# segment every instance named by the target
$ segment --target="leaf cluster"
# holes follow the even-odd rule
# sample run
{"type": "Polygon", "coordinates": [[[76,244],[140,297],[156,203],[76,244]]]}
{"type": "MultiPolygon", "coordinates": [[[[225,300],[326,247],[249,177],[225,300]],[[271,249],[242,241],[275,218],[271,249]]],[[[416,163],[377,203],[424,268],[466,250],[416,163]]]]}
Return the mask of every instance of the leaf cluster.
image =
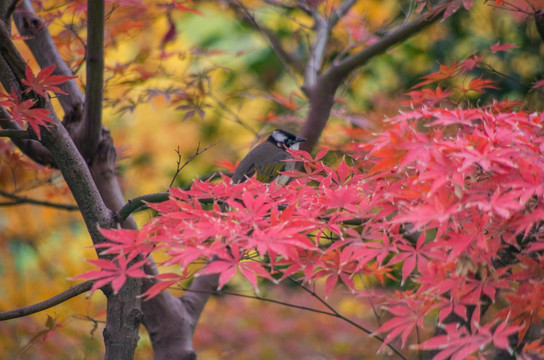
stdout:
{"type": "MultiPolygon", "coordinates": [[[[544,296],[544,284],[539,274],[543,265],[541,226],[543,211],[544,144],[542,138],[542,115],[503,110],[509,104],[497,103],[486,107],[470,109],[419,108],[391,119],[388,129],[367,143],[352,143],[352,152],[335,167],[323,163],[324,150],[314,157],[302,151],[292,153],[305,170],[287,173],[295,179],[288,185],[264,184],[253,179],[233,186],[226,176],[221,182],[197,181],[187,190],[172,188],[168,201],[148,205],[161,214],[138,231],[102,231],[112,242],[99,245],[117,258],[111,264],[125,264],[136,256],[160,251],[167,257],[162,265],[178,265],[182,275],[170,273],[157,276],[162,279],[143,296],[151,297],[186,277],[217,273],[220,289],[239,271],[258,292],[258,277],[277,282],[293,277],[306,284],[324,280],[326,295],[340,282],[360,297],[372,296],[373,300],[388,310],[392,317],[376,331],[386,334],[384,345],[400,335],[404,346],[409,335],[427,319],[437,316],[440,323],[445,323],[448,336],[459,340],[446,343],[439,334],[421,345],[421,349],[440,349],[440,358],[456,352],[466,354],[485,350],[490,346],[521,351],[525,334],[542,311],[542,304],[532,300],[544,296]],[[380,285],[393,280],[398,288],[396,296],[377,296],[359,285],[360,278],[375,278],[380,285]],[[493,318],[484,320],[483,314],[491,306],[497,309],[493,318]],[[508,341],[508,336],[515,333],[519,342],[508,341]],[[194,264],[210,263],[195,272],[194,264]],[[456,315],[455,324],[445,321],[456,315]]],[[[113,283],[119,288],[128,271],[120,271],[114,278],[109,265],[82,277],[113,283]]]]}

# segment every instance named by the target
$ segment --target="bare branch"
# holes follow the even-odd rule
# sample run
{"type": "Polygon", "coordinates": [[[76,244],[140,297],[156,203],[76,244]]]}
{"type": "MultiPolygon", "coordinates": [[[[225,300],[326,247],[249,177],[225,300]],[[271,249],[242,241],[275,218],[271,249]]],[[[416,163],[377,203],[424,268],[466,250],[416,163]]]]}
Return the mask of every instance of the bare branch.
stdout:
{"type": "MultiPolygon", "coordinates": [[[[316,299],[331,311],[331,316],[339,318],[371,336],[384,344],[385,339],[379,336],[374,334],[374,332],[369,330],[346,317],[342,315],[333,307],[314,291],[301,284],[300,282],[290,277],[287,278],[296,284],[302,289],[316,299]]],[[[394,347],[389,343],[386,345],[397,355],[404,360],[408,359],[394,347]]]]}
{"type": "Polygon", "coordinates": [[[7,206],[24,204],[28,204],[44,206],[58,209],[71,211],[80,210],[77,206],[69,204],[63,204],[44,201],[34,199],[23,196],[16,195],[11,193],[0,190],[0,195],[7,198],[14,200],[8,203],[0,203],[1,206],[7,206]]]}
{"type": "Polygon", "coordinates": [[[408,23],[402,25],[382,37],[379,41],[368,46],[360,51],[348,56],[344,59],[332,64],[324,73],[318,76],[314,87],[310,88],[310,110],[303,128],[300,135],[309,139],[301,145],[302,150],[310,151],[314,148],[329,118],[332,107],[334,104],[334,96],[338,88],[350,73],[356,69],[364,65],[372,58],[384,52],[392,46],[403,41],[437,21],[445,9],[445,2],[443,2],[429,12],[408,23]]]}
{"type": "Polygon", "coordinates": [[[332,77],[345,77],[356,68],[360,67],[373,57],[384,52],[392,46],[401,42],[424,29],[438,20],[445,9],[444,6],[439,5],[434,10],[419,17],[411,22],[402,25],[386,34],[378,41],[356,53],[348,56],[346,58],[331,66],[324,75],[325,78],[332,77]]]}
{"type": "Polygon", "coordinates": [[[211,290],[213,291],[187,288],[181,287],[181,290],[188,292],[205,293],[212,295],[225,295],[238,297],[250,299],[267,302],[300,310],[303,310],[320,314],[331,316],[335,316],[335,313],[325,311],[318,309],[306,306],[294,304],[282,301],[269,298],[259,297],[261,296],[248,295],[235,292],[218,290],[211,290]]]}
{"type": "Polygon", "coordinates": [[[201,150],[200,149],[200,143],[199,143],[196,150],[194,154],[190,155],[183,165],[181,165],[181,155],[179,145],[178,147],[176,151],[176,152],[178,156],[177,164],[177,168],[175,173],[170,184],[169,184],[168,188],[172,187],[173,184],[176,178],[183,169],[194,159],[199,155],[206,151],[210,148],[216,145],[217,144],[212,144],[201,150]]]}
{"type": "Polygon", "coordinates": [[[330,33],[335,26],[340,21],[356,2],[358,0],[345,0],[332,14],[329,19],[325,19],[316,8],[311,11],[311,14],[314,20],[315,38],[311,48],[310,58],[309,59],[305,71],[304,89],[310,89],[314,87],[316,83],[318,74],[320,73],[326,48],[330,33]]]}
{"type": "Polygon", "coordinates": [[[346,0],[336,8],[333,12],[331,16],[328,21],[329,23],[329,27],[332,29],[349,11],[352,7],[357,1],[358,0],[346,0]]]}
{"type": "Polygon", "coordinates": [[[311,89],[316,85],[317,77],[321,70],[321,67],[330,31],[329,24],[316,8],[311,12],[314,19],[315,34],[315,38],[311,48],[310,54],[305,71],[304,85],[304,89],[311,89]]]}
{"type": "Polygon", "coordinates": [[[238,0],[230,0],[228,3],[235,13],[241,18],[246,20],[267,39],[272,49],[281,63],[285,70],[294,81],[296,78],[292,72],[294,70],[299,73],[301,73],[303,68],[300,62],[290,53],[284,48],[280,41],[271,30],[259,24],[258,23],[255,18],[243,4],[238,0]]]}
{"type": "Polygon", "coordinates": [[[94,280],[90,280],[71,287],[68,289],[46,300],[29,306],[3,312],[0,312],[0,321],[22,317],[42,311],[50,308],[62,303],[91,289],[94,282],[94,280]]]}
{"type": "Polygon", "coordinates": [[[237,113],[233,111],[230,107],[219,99],[210,91],[209,95],[212,100],[214,100],[219,107],[231,115],[234,119],[234,121],[243,127],[254,135],[258,134],[259,133],[242,121],[237,113]]]}

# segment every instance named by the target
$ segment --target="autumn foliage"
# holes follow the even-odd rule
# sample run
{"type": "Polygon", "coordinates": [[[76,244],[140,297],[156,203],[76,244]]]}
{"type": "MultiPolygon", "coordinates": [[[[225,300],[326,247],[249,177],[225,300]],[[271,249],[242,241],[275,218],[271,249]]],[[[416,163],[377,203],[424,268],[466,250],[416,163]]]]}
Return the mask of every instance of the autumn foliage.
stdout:
{"type": "MultiPolygon", "coordinates": [[[[71,278],[94,280],[91,292],[101,289],[110,296],[118,294],[131,278],[147,279],[143,300],[151,301],[168,289],[206,275],[218,275],[216,295],[241,276],[257,294],[272,284],[289,284],[313,294],[335,316],[380,340],[380,354],[393,350],[397,355],[414,350],[428,353],[435,359],[493,358],[502,351],[527,359],[544,355],[544,345],[533,329],[541,330],[544,319],[544,230],[544,114],[527,111],[522,102],[503,100],[478,102],[480,94],[501,89],[497,80],[483,75],[482,69],[491,69],[485,54],[472,53],[467,59],[440,65],[437,71],[424,76],[406,92],[403,111],[379,124],[381,130],[371,135],[362,129],[345,128],[352,141],[340,150],[323,147],[314,155],[304,151],[291,151],[297,169],[285,173],[293,180],[286,185],[260,183],[255,177],[235,185],[227,174],[194,181],[186,188],[170,187],[167,201],[145,203],[154,215],[142,227],[122,226],[121,211],[110,212],[119,229],[100,228],[101,239],[93,244],[99,258],[87,260],[97,268],[71,278]],[[366,328],[338,314],[326,301],[340,288],[364,307],[369,302],[386,312],[375,328],[366,328]],[[152,257],[163,272],[155,273],[152,257]]],[[[52,123],[50,95],[66,93],[58,87],[74,77],[54,74],[55,66],[47,66],[35,74],[26,66],[19,90],[0,92],[0,104],[19,129],[31,129],[29,139],[41,141],[44,130],[52,123]]],[[[205,118],[206,98],[210,80],[206,71],[190,75],[183,88],[152,89],[140,100],[119,105],[119,112],[132,111],[141,103],[160,95],[184,114],[181,119],[205,118]]],[[[192,1],[162,4],[168,11],[168,30],[160,42],[162,58],[173,56],[164,50],[178,35],[171,12],[175,9],[203,16],[192,1]]],[[[286,111],[295,112],[306,106],[299,93],[284,94],[272,92],[266,96],[286,111]]],[[[432,15],[446,19],[461,8],[470,9],[472,1],[453,0],[440,5],[432,15]]],[[[517,45],[496,43],[490,46],[491,54],[513,50],[517,45]]],[[[140,67],[135,83],[156,76],[140,67]]],[[[145,7],[141,1],[115,1],[120,6],[145,7]]],[[[129,65],[119,65],[106,68],[119,77],[129,65]]],[[[327,3],[307,0],[304,4],[312,11],[327,3]]],[[[416,1],[416,12],[422,12],[431,2],[416,1]]],[[[543,80],[535,82],[530,91],[540,91],[543,80]]],[[[330,62],[332,68],[343,61],[339,56],[330,62]]],[[[125,27],[140,27],[127,21],[125,27]]],[[[49,328],[57,327],[52,319],[49,328]]]]}
{"type": "Polygon", "coordinates": [[[289,173],[296,179],[286,186],[260,183],[254,179],[233,186],[226,176],[219,182],[197,181],[187,190],[172,188],[169,201],[148,205],[160,214],[138,231],[102,231],[112,241],[98,246],[104,253],[115,255],[116,260],[80,277],[97,279],[96,289],[109,280],[117,290],[127,276],[138,276],[126,264],[138,255],[147,255],[159,251],[167,255],[163,265],[177,264],[185,275],[161,274],[160,281],[143,296],[149,297],[187,277],[211,273],[220,273],[220,289],[239,271],[258,292],[259,277],[278,283],[289,277],[304,285],[325,281],[325,296],[338,284],[348,287],[357,298],[371,297],[392,315],[375,333],[386,335],[384,345],[399,337],[403,346],[408,345],[407,338],[430,317],[445,325],[446,334],[439,334],[416,346],[420,349],[441,349],[436,358],[463,358],[477,351],[484,353],[492,346],[510,351],[524,343],[527,330],[542,317],[544,295],[541,220],[543,216],[544,171],[542,115],[513,110],[498,103],[483,107],[470,109],[419,108],[390,119],[388,128],[368,142],[352,143],[352,150],[333,167],[324,163],[325,150],[313,157],[303,151],[292,153],[305,171],[289,173]],[[361,288],[361,277],[373,277],[381,285],[371,288],[361,288]],[[194,263],[212,263],[195,272],[194,263]],[[393,294],[385,284],[396,289],[393,294]]]}

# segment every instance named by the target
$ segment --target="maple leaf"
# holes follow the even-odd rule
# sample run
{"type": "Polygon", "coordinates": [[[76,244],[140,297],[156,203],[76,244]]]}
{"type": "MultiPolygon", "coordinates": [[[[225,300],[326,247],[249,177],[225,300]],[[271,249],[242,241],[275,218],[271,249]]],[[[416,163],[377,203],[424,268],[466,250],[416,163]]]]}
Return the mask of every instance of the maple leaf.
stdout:
{"type": "Polygon", "coordinates": [[[473,0],[453,0],[449,2],[449,4],[444,12],[443,17],[441,21],[445,20],[451,16],[456,12],[457,12],[462,4],[467,11],[471,8],[473,0]]]}
{"type": "Polygon", "coordinates": [[[5,93],[2,97],[8,100],[0,101],[0,106],[5,106],[11,117],[11,119],[23,127],[25,122],[35,131],[39,141],[41,138],[40,130],[39,126],[47,127],[47,123],[54,123],[54,120],[49,117],[50,110],[38,108],[33,108],[35,102],[31,99],[20,102],[18,97],[13,89],[12,90],[11,96],[5,95],[5,93]]]}
{"type": "Polygon", "coordinates": [[[425,314],[426,314],[436,308],[436,304],[428,303],[418,299],[412,298],[406,298],[392,306],[388,306],[386,310],[393,315],[393,318],[384,323],[380,328],[376,330],[376,333],[388,333],[380,348],[384,347],[396,337],[400,335],[403,348],[406,343],[408,337],[415,327],[422,327],[425,314]]]}
{"type": "Polygon", "coordinates": [[[447,223],[450,218],[460,210],[460,206],[454,194],[450,193],[446,189],[442,188],[437,191],[436,195],[430,198],[428,203],[413,206],[409,206],[392,219],[392,223],[403,223],[408,222],[413,224],[416,230],[429,223],[447,223]]]}
{"type": "MultiPolygon", "coordinates": [[[[139,255],[147,256],[156,246],[149,240],[149,233],[148,231],[149,227],[144,227],[141,231],[125,229],[100,229],[100,232],[110,241],[97,244],[94,247],[99,249],[104,248],[107,250],[102,251],[101,254],[126,254],[129,261],[139,255]]],[[[155,241],[157,241],[157,237],[155,237],[155,241]]]]}
{"type": "Polygon", "coordinates": [[[92,293],[97,290],[110,283],[116,295],[124,284],[126,282],[127,276],[139,278],[148,277],[141,268],[141,267],[149,261],[146,259],[136,262],[129,266],[129,262],[126,257],[121,254],[113,260],[99,259],[87,261],[100,268],[100,270],[92,270],[76,276],[73,279],[93,279],[95,281],[90,291],[92,293]]]}
{"type": "Polygon", "coordinates": [[[544,79],[540,80],[534,83],[531,87],[531,89],[533,89],[544,88],[544,79]]]}
{"type": "Polygon", "coordinates": [[[470,58],[468,58],[462,61],[458,66],[462,67],[465,71],[472,70],[478,66],[484,61],[484,58],[476,55],[474,55],[470,58]]]}
{"type": "Polygon", "coordinates": [[[25,74],[26,78],[22,79],[22,83],[28,87],[23,92],[28,92],[33,91],[37,93],[43,97],[46,97],[46,91],[50,91],[52,92],[66,95],[67,93],[62,90],[56,86],[76,77],[71,76],[59,75],[52,75],[55,68],[55,65],[50,66],[43,69],[39,72],[37,76],[34,75],[29,65],[27,65],[25,69],[25,74]]]}
{"type": "Polygon", "coordinates": [[[260,263],[250,260],[245,260],[245,255],[238,246],[233,244],[230,249],[230,257],[217,259],[208,264],[199,274],[201,275],[208,274],[219,274],[219,279],[218,290],[222,289],[225,285],[236,273],[238,268],[242,274],[251,284],[256,292],[258,292],[258,287],[256,274],[275,282],[275,281],[269,273],[265,271],[260,263]]]}
{"type": "Polygon", "coordinates": [[[272,92],[272,99],[280,104],[286,108],[290,110],[296,110],[300,107],[299,106],[293,99],[294,95],[293,92],[290,96],[289,99],[286,98],[282,95],[278,93],[272,92]]]}
{"type": "Polygon", "coordinates": [[[388,264],[391,265],[404,261],[402,268],[402,285],[417,265],[417,269],[421,273],[426,270],[428,259],[437,259],[442,258],[441,252],[437,250],[434,244],[431,243],[425,244],[426,233],[424,230],[417,240],[415,247],[407,244],[401,244],[397,245],[399,253],[392,258],[388,264]]]}
{"type": "Polygon", "coordinates": [[[461,73],[462,68],[457,64],[457,61],[454,61],[450,66],[446,65],[440,64],[440,71],[423,76],[425,80],[413,86],[412,88],[416,88],[421,87],[428,84],[433,83],[452,78],[457,75],[461,73]]]}
{"type": "Polygon", "coordinates": [[[500,42],[498,42],[491,46],[491,51],[494,53],[504,51],[508,51],[513,48],[517,48],[520,47],[514,44],[502,44],[501,46],[500,42]]]}
{"type": "Polygon", "coordinates": [[[523,209],[523,206],[520,202],[518,193],[511,191],[505,192],[501,191],[500,187],[497,187],[494,193],[488,199],[484,199],[478,200],[466,204],[470,206],[475,205],[480,209],[485,212],[492,212],[504,218],[510,218],[512,211],[515,211],[523,209]]]}
{"type": "Polygon", "coordinates": [[[467,88],[465,88],[461,89],[465,92],[471,91],[475,91],[479,93],[482,93],[484,89],[500,89],[494,85],[496,83],[492,80],[484,79],[480,78],[476,78],[476,79],[471,80],[467,88]]]}
{"type": "Polygon", "coordinates": [[[436,336],[417,346],[417,348],[426,350],[437,349],[442,350],[432,359],[437,360],[445,360],[443,359],[460,360],[465,359],[478,350],[491,343],[500,348],[511,351],[508,342],[508,336],[518,331],[519,326],[506,327],[508,322],[504,321],[496,327],[493,333],[494,322],[481,326],[476,326],[474,332],[470,334],[466,327],[458,327],[457,324],[446,324],[445,329],[447,334],[436,336]]]}
{"type": "Polygon", "coordinates": [[[163,273],[152,276],[153,278],[160,281],[154,283],[148,290],[144,292],[141,296],[147,300],[148,300],[156,296],[163,291],[169,287],[180,282],[184,277],[178,274],[174,273],[163,273]]]}

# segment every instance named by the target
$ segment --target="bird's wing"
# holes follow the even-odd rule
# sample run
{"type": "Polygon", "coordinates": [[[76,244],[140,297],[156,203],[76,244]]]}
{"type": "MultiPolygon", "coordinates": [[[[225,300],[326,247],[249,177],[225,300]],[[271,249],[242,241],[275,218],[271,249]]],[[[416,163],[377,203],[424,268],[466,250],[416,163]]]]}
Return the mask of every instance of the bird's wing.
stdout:
{"type": "Polygon", "coordinates": [[[273,181],[279,174],[279,173],[285,169],[286,163],[283,161],[292,157],[285,151],[280,151],[270,157],[265,161],[260,164],[257,168],[257,180],[268,183],[273,181]]]}
{"type": "Polygon", "coordinates": [[[290,158],[290,155],[285,151],[279,149],[275,145],[268,142],[263,142],[248,153],[244,159],[240,163],[236,169],[232,177],[232,182],[235,183],[243,182],[257,171],[257,180],[264,182],[272,182],[278,174],[278,172],[284,169],[285,164],[282,160],[290,158]]]}

